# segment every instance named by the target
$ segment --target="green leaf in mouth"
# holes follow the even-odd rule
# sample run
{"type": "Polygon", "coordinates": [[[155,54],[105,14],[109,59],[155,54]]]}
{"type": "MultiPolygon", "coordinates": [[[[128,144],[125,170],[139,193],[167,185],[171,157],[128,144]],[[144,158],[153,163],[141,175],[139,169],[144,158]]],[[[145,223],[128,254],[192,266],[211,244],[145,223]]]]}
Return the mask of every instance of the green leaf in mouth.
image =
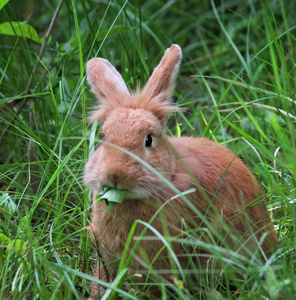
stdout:
{"type": "Polygon", "coordinates": [[[105,187],[101,192],[97,195],[96,200],[100,201],[105,200],[108,207],[107,212],[110,212],[117,203],[122,203],[127,192],[126,190],[122,190],[113,188],[109,188],[111,189],[105,187]]]}

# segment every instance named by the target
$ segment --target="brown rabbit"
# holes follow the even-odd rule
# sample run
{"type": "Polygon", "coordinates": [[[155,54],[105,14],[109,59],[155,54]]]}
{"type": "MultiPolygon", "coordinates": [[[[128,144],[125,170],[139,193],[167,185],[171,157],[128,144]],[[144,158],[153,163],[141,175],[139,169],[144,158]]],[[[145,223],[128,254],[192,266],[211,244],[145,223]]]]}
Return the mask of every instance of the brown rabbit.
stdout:
{"type": "MultiPolygon", "coordinates": [[[[227,245],[234,251],[238,251],[244,255],[249,256],[260,248],[267,254],[278,241],[265,206],[262,203],[262,195],[258,183],[241,160],[225,147],[205,138],[182,137],[178,138],[165,136],[165,122],[168,116],[178,110],[171,101],[175,80],[182,54],[179,45],[173,45],[165,51],[162,61],[154,70],[144,89],[130,93],[121,76],[107,60],[100,58],[94,58],[87,63],[87,77],[94,93],[101,102],[90,117],[91,121],[99,120],[103,122],[102,130],[105,141],[96,150],[86,165],[84,178],[86,183],[93,191],[93,208],[91,224],[89,230],[107,267],[109,280],[113,281],[116,276],[118,267],[132,224],[137,220],[144,221],[138,224],[135,236],[130,245],[130,250],[145,226],[159,209],[150,225],[163,235],[175,238],[171,245],[182,268],[188,268],[188,250],[194,253],[196,266],[205,266],[211,256],[205,249],[194,246],[186,248],[180,239],[188,234],[192,237],[195,233],[198,239],[208,242],[212,236],[220,246],[227,245]],[[122,204],[116,204],[111,212],[106,212],[107,204],[96,200],[96,196],[104,187],[126,190],[126,196],[122,204]],[[196,229],[208,227],[205,235],[196,229]],[[192,189],[196,190],[184,196],[177,193],[184,193],[192,189]]],[[[145,237],[139,244],[130,265],[130,274],[145,272],[151,263],[154,270],[164,271],[171,268],[167,248],[152,230],[147,230],[145,237]]],[[[96,274],[101,280],[106,280],[106,276],[98,261],[96,274]]],[[[98,295],[98,287],[94,284],[91,291],[93,298],[98,295]]],[[[145,281],[147,277],[132,276],[134,281],[145,281]]]]}

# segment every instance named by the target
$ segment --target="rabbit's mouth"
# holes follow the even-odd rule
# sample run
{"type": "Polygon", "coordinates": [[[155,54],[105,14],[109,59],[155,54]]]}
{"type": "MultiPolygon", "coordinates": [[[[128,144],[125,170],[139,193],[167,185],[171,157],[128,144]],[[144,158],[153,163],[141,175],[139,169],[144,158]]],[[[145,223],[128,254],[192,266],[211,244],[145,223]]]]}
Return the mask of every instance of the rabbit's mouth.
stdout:
{"type": "Polygon", "coordinates": [[[116,204],[120,204],[126,199],[132,200],[134,199],[141,200],[145,198],[133,192],[123,189],[104,187],[102,191],[97,195],[96,200],[101,201],[105,201],[108,207],[107,212],[110,212],[116,204]]]}

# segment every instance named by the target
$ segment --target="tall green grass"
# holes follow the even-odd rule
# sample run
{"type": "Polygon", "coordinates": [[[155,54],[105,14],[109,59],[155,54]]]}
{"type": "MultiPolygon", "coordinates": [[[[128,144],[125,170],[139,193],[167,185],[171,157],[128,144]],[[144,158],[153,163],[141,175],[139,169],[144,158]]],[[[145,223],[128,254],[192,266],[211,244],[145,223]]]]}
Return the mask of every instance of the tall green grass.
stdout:
{"type": "MultiPolygon", "coordinates": [[[[86,120],[87,112],[96,102],[85,81],[85,62],[93,56],[102,56],[116,66],[131,89],[144,84],[166,48],[176,42],[183,48],[183,59],[175,93],[177,105],[186,107],[185,111],[171,118],[168,124],[168,132],[173,135],[204,136],[224,144],[241,157],[260,182],[264,194],[268,196],[267,204],[281,242],[275,254],[263,264],[232,255],[230,261],[224,261],[223,276],[201,276],[203,271],[196,266],[194,273],[197,283],[182,286],[182,277],[176,278],[170,289],[166,289],[158,276],[154,284],[160,285],[165,299],[229,299],[235,297],[239,299],[294,299],[296,291],[295,252],[296,187],[295,178],[296,171],[295,100],[296,83],[295,68],[295,16],[296,5],[295,1],[222,1],[157,1],[73,1],[65,1],[57,18],[41,63],[32,78],[31,93],[25,94],[41,45],[28,38],[0,34],[0,126],[1,131],[0,160],[0,299],[81,299],[88,295],[92,269],[96,256],[85,228],[89,224],[90,210],[90,195],[83,183],[83,169],[93,145],[98,141],[98,136],[86,120]],[[242,278],[237,278],[230,265],[243,274],[242,278]]],[[[26,20],[41,35],[47,31],[58,1],[41,1],[37,3],[29,0],[21,2],[9,1],[0,11],[0,23],[26,20]]],[[[122,261],[115,284],[96,281],[108,288],[102,299],[115,299],[120,292],[127,299],[143,298],[143,292],[134,285],[131,291],[126,290],[128,259],[128,254],[122,261]]],[[[227,247],[219,247],[213,243],[203,244],[188,232],[187,239],[178,241],[188,246],[205,247],[218,260],[227,247]]],[[[170,248],[171,238],[159,235],[166,247],[170,248]]]]}

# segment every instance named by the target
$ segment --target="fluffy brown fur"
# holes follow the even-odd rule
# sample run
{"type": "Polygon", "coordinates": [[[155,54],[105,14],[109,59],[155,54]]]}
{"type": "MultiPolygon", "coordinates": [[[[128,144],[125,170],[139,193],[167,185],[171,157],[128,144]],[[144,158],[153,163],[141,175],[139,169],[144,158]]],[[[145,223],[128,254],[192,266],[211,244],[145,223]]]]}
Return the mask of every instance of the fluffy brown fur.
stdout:
{"type": "MultiPolygon", "coordinates": [[[[129,92],[121,76],[107,60],[100,58],[91,59],[87,65],[87,76],[93,91],[100,100],[98,107],[90,116],[91,120],[102,120],[105,144],[99,146],[85,167],[85,183],[93,189],[93,209],[90,230],[104,260],[107,264],[108,274],[111,281],[115,278],[119,261],[122,255],[125,243],[131,227],[135,220],[149,221],[162,204],[171,199],[152,223],[153,227],[162,234],[164,221],[171,236],[181,236],[185,223],[188,229],[206,225],[200,216],[205,214],[211,225],[212,235],[225,233],[227,245],[232,245],[234,249],[246,255],[260,246],[267,254],[278,242],[265,206],[262,203],[260,188],[256,180],[241,160],[225,147],[204,138],[169,138],[164,135],[165,119],[173,112],[177,110],[170,100],[181,58],[181,48],[177,45],[172,45],[165,53],[160,63],[155,69],[143,90],[133,93],[129,92]],[[134,195],[139,195],[138,199],[126,197],[122,204],[117,204],[111,212],[106,213],[106,203],[94,200],[97,194],[104,186],[127,190],[134,195]],[[129,151],[146,162],[182,192],[195,188],[196,192],[186,195],[187,199],[201,213],[197,216],[182,197],[173,197],[177,194],[154,172],[128,153],[129,151]],[[145,147],[145,138],[150,134],[154,142],[151,147],[145,147]],[[222,220],[235,235],[240,242],[235,241],[222,224],[222,220]]],[[[142,240],[132,262],[130,274],[146,269],[138,258],[141,254],[141,249],[145,251],[149,263],[154,261],[153,268],[157,270],[170,269],[165,248],[155,262],[154,259],[164,244],[156,238],[151,231],[147,231],[146,236],[154,236],[153,240],[142,240]]],[[[186,268],[188,263],[182,244],[175,242],[173,247],[182,267],[186,268]]],[[[98,288],[94,285],[91,292],[93,297],[98,296],[98,288]]],[[[200,258],[200,265],[207,265],[206,255],[200,258]]],[[[99,276],[99,262],[95,274],[105,281],[105,275],[99,276]]],[[[136,235],[140,234],[144,226],[138,225],[136,235]]]]}

